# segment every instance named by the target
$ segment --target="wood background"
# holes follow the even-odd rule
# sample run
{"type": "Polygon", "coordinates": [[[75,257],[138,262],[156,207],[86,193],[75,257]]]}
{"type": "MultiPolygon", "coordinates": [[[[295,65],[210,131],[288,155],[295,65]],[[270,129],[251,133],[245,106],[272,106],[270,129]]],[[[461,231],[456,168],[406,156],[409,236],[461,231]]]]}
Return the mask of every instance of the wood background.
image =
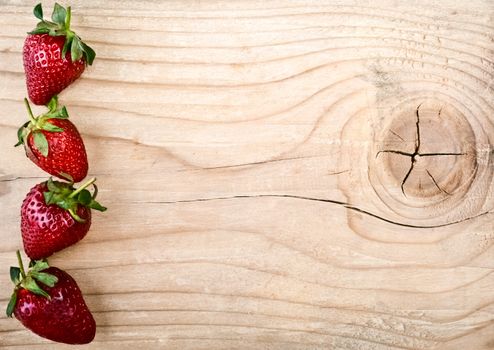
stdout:
{"type": "MultiPolygon", "coordinates": [[[[99,326],[95,341],[83,349],[494,349],[494,292],[493,156],[494,4],[489,0],[407,1],[284,1],[160,1],[73,0],[73,27],[98,53],[94,66],[59,97],[84,137],[90,160],[90,175],[98,178],[101,202],[110,208],[106,213],[96,213],[90,234],[80,243],[50,258],[51,264],[67,270],[78,282],[99,326]]],[[[22,246],[19,230],[19,207],[29,188],[48,177],[25,158],[22,149],[14,149],[16,129],[28,118],[21,100],[26,96],[21,54],[25,33],[37,23],[31,12],[35,2],[0,0],[0,267],[0,306],[3,311],[12,290],[7,268],[16,262],[14,251],[22,246]]],[[[7,349],[67,349],[33,335],[3,313],[0,317],[0,347],[7,349]]],[[[45,3],[45,13],[51,13],[52,1],[45,3]]]]}

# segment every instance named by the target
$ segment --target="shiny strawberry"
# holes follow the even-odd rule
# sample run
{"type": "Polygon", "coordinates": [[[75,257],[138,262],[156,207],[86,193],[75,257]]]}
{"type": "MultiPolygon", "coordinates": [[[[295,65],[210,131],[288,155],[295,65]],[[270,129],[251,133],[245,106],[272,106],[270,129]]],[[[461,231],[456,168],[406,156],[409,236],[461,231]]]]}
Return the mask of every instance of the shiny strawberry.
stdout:
{"type": "Polygon", "coordinates": [[[81,76],[86,66],[91,65],[95,57],[95,52],[88,46],[70,29],[71,13],[71,7],[65,8],[56,3],[52,15],[52,22],[43,19],[43,13],[41,4],[36,5],[33,12],[36,18],[41,20],[33,31],[29,32],[23,47],[23,57],[27,88],[29,97],[34,104],[41,105],[47,104],[52,97],[60,92],[81,76]]]}
{"type": "Polygon", "coordinates": [[[82,180],[87,176],[88,168],[88,162],[85,147],[82,139],[76,127],[68,119],[69,116],[65,107],[59,108],[57,98],[55,95],[47,106],[50,111],[37,117],[33,116],[29,103],[26,99],[24,100],[29,114],[30,121],[26,122],[18,131],[18,142],[15,146],[23,144],[28,158],[45,171],[54,176],[74,182],[78,182],[82,180]]]}
{"type": "Polygon", "coordinates": [[[81,292],[75,280],[67,273],[55,267],[50,267],[46,261],[39,261],[33,262],[31,269],[25,272],[19,251],[17,251],[19,267],[10,267],[10,275],[15,287],[7,308],[7,316],[11,317],[13,315],[27,328],[38,335],[56,342],[71,344],[87,344],[93,340],[96,332],[96,323],[84,300],[81,292]]]}
{"type": "Polygon", "coordinates": [[[95,200],[97,193],[97,188],[94,184],[96,179],[94,178],[75,190],[71,183],[48,180],[33,187],[24,200],[21,207],[21,230],[24,248],[27,255],[34,260],[45,258],[81,240],[88,233],[91,223],[91,209],[102,211],[107,210],[95,200]],[[85,188],[92,184],[95,188],[93,195],[85,188]]]}

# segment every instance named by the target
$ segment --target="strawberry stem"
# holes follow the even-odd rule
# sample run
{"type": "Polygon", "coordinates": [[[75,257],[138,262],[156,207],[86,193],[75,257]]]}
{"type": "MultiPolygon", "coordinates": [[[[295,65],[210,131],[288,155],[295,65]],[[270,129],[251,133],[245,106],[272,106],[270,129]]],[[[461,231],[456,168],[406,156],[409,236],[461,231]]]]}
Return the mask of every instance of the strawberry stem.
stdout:
{"type": "Polygon", "coordinates": [[[77,189],[69,195],[69,198],[73,198],[74,197],[83,190],[92,184],[96,181],[96,178],[94,177],[82,185],[77,189]]]}
{"type": "Polygon", "coordinates": [[[24,279],[26,277],[26,273],[25,272],[24,267],[20,253],[19,249],[18,251],[17,249],[16,253],[20,270],[22,278],[24,279]]]}
{"type": "Polygon", "coordinates": [[[24,102],[28,112],[29,118],[32,124],[35,125],[36,125],[36,120],[31,109],[29,102],[26,97],[25,99],[24,97],[24,102]]]}

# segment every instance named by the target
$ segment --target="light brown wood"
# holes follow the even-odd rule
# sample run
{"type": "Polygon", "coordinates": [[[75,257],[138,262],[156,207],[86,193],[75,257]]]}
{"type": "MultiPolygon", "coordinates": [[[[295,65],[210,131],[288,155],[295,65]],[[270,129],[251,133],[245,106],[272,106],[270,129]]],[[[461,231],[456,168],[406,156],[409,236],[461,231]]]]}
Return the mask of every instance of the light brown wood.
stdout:
{"type": "MultiPolygon", "coordinates": [[[[106,213],[95,213],[91,231],[82,242],[50,258],[51,264],[67,270],[77,280],[99,325],[95,341],[84,349],[494,349],[493,152],[494,7],[491,1],[246,1],[89,1],[73,0],[73,27],[98,53],[94,66],[60,96],[86,141],[92,176],[97,176],[106,213]]],[[[27,119],[22,100],[26,95],[21,52],[25,33],[35,25],[30,2],[0,0],[0,177],[1,249],[0,298],[3,309],[12,290],[7,267],[15,263],[15,250],[22,247],[19,231],[19,207],[29,188],[47,176],[26,159],[21,149],[14,149],[16,128],[27,119]]],[[[0,316],[0,347],[7,349],[66,349],[29,333],[15,320],[0,316]]],[[[45,13],[54,4],[46,2],[45,13]]]]}

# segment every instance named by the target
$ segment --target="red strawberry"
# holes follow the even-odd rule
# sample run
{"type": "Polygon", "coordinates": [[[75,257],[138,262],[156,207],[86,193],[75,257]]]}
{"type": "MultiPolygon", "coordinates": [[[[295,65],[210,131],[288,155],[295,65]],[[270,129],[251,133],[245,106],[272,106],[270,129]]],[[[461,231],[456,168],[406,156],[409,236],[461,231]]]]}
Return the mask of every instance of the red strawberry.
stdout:
{"type": "Polygon", "coordinates": [[[86,65],[91,65],[95,57],[95,52],[88,46],[70,29],[71,11],[70,7],[64,8],[55,2],[52,18],[53,22],[43,20],[43,13],[41,4],[36,5],[33,12],[36,18],[41,20],[33,31],[29,32],[24,44],[23,53],[24,67],[29,98],[37,105],[44,105],[55,95],[59,93],[79,77],[84,70],[86,65]]]}
{"type": "Polygon", "coordinates": [[[24,145],[27,157],[42,169],[52,175],[75,182],[79,182],[86,177],[88,170],[88,162],[85,147],[82,139],[76,127],[68,119],[68,114],[65,107],[58,109],[57,97],[54,96],[48,105],[49,111],[35,118],[32,113],[27,99],[24,100],[29,113],[30,121],[25,123],[18,131],[18,143],[14,146],[24,145]]]}
{"type": "Polygon", "coordinates": [[[15,287],[7,309],[7,316],[12,317],[12,314],[27,328],[38,335],[53,341],[70,344],[88,344],[94,339],[96,329],[95,321],[83,298],[80,290],[75,280],[67,273],[55,267],[50,267],[46,261],[36,261],[30,270],[26,273],[23,266],[19,251],[17,251],[19,267],[10,267],[10,275],[15,287]],[[44,285],[42,289],[38,282],[44,285]]]}
{"type": "Polygon", "coordinates": [[[76,190],[68,183],[49,180],[33,187],[27,195],[22,204],[21,211],[21,231],[25,252],[33,260],[45,258],[81,240],[88,233],[91,223],[91,208],[101,211],[107,210],[95,200],[97,193],[97,188],[94,184],[95,190],[93,195],[85,188],[94,183],[96,179],[95,177],[76,190]]]}

